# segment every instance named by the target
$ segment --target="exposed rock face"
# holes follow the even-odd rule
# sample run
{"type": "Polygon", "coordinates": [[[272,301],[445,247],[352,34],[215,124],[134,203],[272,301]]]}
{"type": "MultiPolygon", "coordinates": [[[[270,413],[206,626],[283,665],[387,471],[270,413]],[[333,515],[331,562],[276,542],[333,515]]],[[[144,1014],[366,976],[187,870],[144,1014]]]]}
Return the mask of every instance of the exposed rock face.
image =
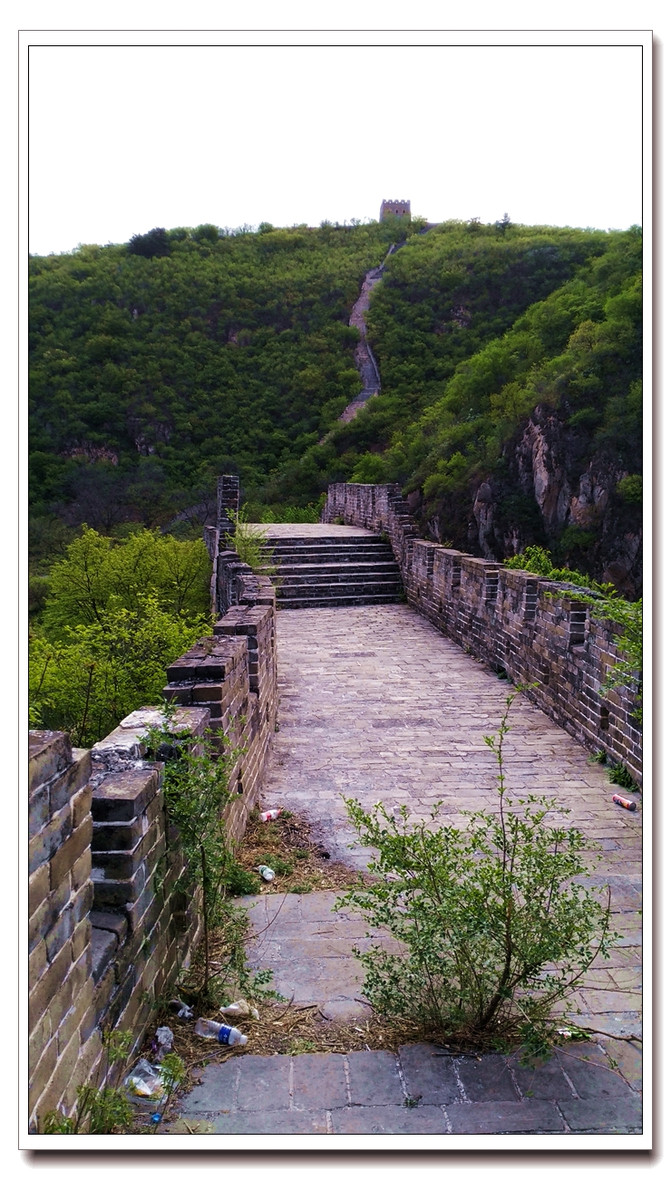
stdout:
{"type": "Polygon", "coordinates": [[[633,597],[640,596],[642,581],[642,528],[639,510],[624,503],[617,491],[617,484],[628,472],[609,455],[585,453],[585,437],[569,429],[556,411],[537,406],[522,432],[506,453],[507,475],[490,477],[478,486],[474,494],[469,541],[486,559],[497,560],[513,555],[535,541],[553,547],[571,526],[582,542],[579,565],[600,581],[612,582],[620,593],[633,597]],[[532,527],[504,510],[506,498],[520,498],[520,492],[539,515],[536,536],[532,527]]]}
{"type": "Polygon", "coordinates": [[[520,484],[524,492],[532,492],[543,517],[547,531],[551,535],[564,525],[570,500],[570,495],[562,435],[556,418],[551,416],[545,419],[536,411],[526,428],[521,441],[516,449],[515,458],[520,484]]]}

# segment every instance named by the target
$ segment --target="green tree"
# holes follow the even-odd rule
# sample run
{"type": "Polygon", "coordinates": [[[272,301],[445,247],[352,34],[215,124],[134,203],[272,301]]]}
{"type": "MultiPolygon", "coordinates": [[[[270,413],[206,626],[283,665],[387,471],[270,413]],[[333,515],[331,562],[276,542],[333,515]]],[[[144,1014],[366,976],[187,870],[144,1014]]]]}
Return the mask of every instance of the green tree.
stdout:
{"type": "Polygon", "coordinates": [[[152,593],[161,610],[176,616],[200,617],[207,613],[209,604],[210,561],[203,541],[182,541],[147,530],[139,530],[123,540],[116,540],[85,527],[81,536],[72,541],[64,558],[53,565],[50,572],[50,592],[44,609],[43,624],[46,634],[57,637],[80,624],[95,623],[104,630],[108,623],[107,616],[111,604],[130,610],[137,610],[142,599],[152,593]]]}
{"type": "Polygon", "coordinates": [[[166,229],[157,227],[145,234],[133,235],[128,244],[128,253],[138,255],[147,258],[166,256],[170,253],[170,243],[166,229]]]}
{"type": "Polygon", "coordinates": [[[127,715],[138,707],[161,703],[166,670],[169,664],[212,628],[206,616],[188,618],[161,607],[154,593],[138,593],[134,609],[123,606],[119,599],[109,596],[99,619],[63,628],[59,640],[36,634],[30,643],[29,699],[31,727],[66,731],[77,746],[89,746],[103,737],[127,715]]]}

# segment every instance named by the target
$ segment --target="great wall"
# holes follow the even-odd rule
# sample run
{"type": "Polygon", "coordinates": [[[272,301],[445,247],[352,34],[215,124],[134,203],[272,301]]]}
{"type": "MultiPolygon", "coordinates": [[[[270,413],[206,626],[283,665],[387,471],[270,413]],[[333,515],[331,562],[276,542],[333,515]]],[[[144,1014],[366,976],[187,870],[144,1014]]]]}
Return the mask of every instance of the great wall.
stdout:
{"type": "MultiPolygon", "coordinates": [[[[29,770],[29,1120],[34,1131],[46,1110],[72,1110],[78,1087],[92,1076],[102,1053],[101,1024],[132,1031],[134,1052],[140,1047],[152,1016],[154,999],[170,990],[200,937],[197,913],[183,903],[174,887],[185,867],[174,854],[165,873],[167,838],[161,763],[145,761],[147,728],[157,717],[155,705],[132,714],[91,750],[73,749],[66,734],[31,731],[29,770]]],[[[367,530],[390,541],[411,616],[419,615],[474,660],[514,683],[527,685],[524,695],[588,751],[606,753],[642,782],[641,733],[632,716],[634,697],[621,687],[600,696],[600,689],[617,659],[617,627],[593,614],[582,594],[533,576],[420,539],[397,487],[338,484],[330,487],[322,519],[332,536],[367,530]]],[[[231,840],[241,838],[248,814],[260,798],[271,759],[278,716],[277,598],[271,578],[255,574],[224,546],[223,537],[237,509],[237,479],[219,479],[217,525],[205,533],[213,565],[212,600],[217,621],[213,631],[168,668],[164,697],[176,706],[176,722],[197,740],[207,725],[218,729],[241,753],[231,772],[232,798],[225,813],[231,840]]],[[[377,605],[375,628],[384,630],[384,606],[377,605]]],[[[449,732],[432,739],[450,745],[449,732]]]]}

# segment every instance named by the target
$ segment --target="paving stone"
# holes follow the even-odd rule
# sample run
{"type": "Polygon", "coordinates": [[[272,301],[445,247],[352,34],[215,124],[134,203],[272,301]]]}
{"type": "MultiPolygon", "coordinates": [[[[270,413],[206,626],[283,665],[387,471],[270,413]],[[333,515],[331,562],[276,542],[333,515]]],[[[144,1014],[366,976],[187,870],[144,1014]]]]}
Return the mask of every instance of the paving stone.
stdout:
{"type": "Polygon", "coordinates": [[[332,1116],[333,1133],[342,1135],[365,1134],[399,1134],[410,1135],[447,1134],[446,1119],[440,1107],[420,1106],[409,1108],[402,1106],[382,1106],[355,1107],[333,1111],[332,1116]]]}
{"type": "Polygon", "coordinates": [[[494,1101],[515,1101],[518,1097],[507,1064],[507,1058],[494,1054],[476,1058],[459,1057],[455,1059],[455,1067],[468,1101],[475,1103],[494,1101]]]}
{"type": "MultiPolygon", "coordinates": [[[[356,845],[342,796],[358,798],[366,809],[382,798],[389,807],[407,804],[411,819],[426,818],[439,798],[447,821],[463,825],[460,809],[489,808],[496,787],[494,762],[480,735],[496,732],[509,688],[406,605],[280,612],[277,623],[281,704],[280,724],[265,781],[263,806],[284,806],[310,818],[314,834],[334,856],[355,867],[366,868],[373,851],[356,845]]],[[[397,1059],[383,1051],[346,1055],[352,1106],[332,1106],[333,1134],[353,1134],[518,1134],[629,1133],[639,1117],[640,1055],[625,1043],[620,1054],[607,1044],[633,1086],[602,1066],[608,1061],[597,1043],[567,1043],[552,1061],[531,1072],[495,1054],[476,1059],[441,1057],[431,1045],[402,1046],[397,1059]],[[404,1093],[421,1096],[416,1107],[404,1107],[404,1093]]],[[[640,880],[640,815],[614,815],[604,768],[588,764],[586,751],[525,698],[517,699],[506,741],[507,784],[518,798],[530,791],[554,795],[560,788],[572,812],[561,819],[601,842],[601,864],[586,862],[589,883],[608,882],[613,886],[613,926],[623,936],[606,963],[597,965],[584,982],[583,1014],[569,1017],[613,1037],[641,1033],[640,998],[633,988],[641,961],[640,880]]],[[[291,895],[272,891],[240,901],[258,934],[249,959],[280,974],[284,993],[303,1003],[318,1003],[333,1016],[361,1013],[359,966],[351,955],[351,946],[364,946],[366,923],[351,911],[333,912],[334,892],[291,895]]],[[[218,1084],[204,1071],[204,1083],[184,1099],[182,1110],[215,1114],[219,1134],[324,1134],[329,1101],[343,1103],[339,1055],[255,1058],[250,1054],[210,1068],[225,1075],[218,1084]],[[320,1100],[315,1110],[290,1109],[292,1070],[294,1104],[320,1100]]]]}
{"type": "Polygon", "coordinates": [[[351,1101],[353,1105],[380,1105],[403,1102],[404,1097],[394,1054],[385,1050],[363,1051],[346,1054],[349,1072],[351,1101]]]}
{"type": "Polygon", "coordinates": [[[550,1060],[540,1063],[535,1067],[523,1067],[516,1061],[511,1061],[510,1066],[514,1079],[523,1097],[554,1100],[561,1098],[571,1099],[574,1095],[573,1091],[562,1070],[561,1064],[555,1054],[550,1060]]]}
{"type": "Polygon", "coordinates": [[[288,1111],[263,1110],[246,1113],[242,1112],[215,1115],[208,1120],[213,1124],[215,1133],[222,1135],[323,1135],[328,1133],[327,1118],[326,1111],[288,1111]]]}
{"type": "Polygon", "coordinates": [[[203,1069],[201,1076],[201,1084],[196,1086],[182,1098],[179,1104],[180,1112],[187,1116],[198,1113],[217,1111],[233,1108],[235,1104],[235,1097],[240,1070],[240,1057],[223,1062],[210,1064],[203,1069]]]}
{"type": "Polygon", "coordinates": [[[293,1059],[292,1104],[295,1109],[306,1110],[341,1107],[347,1106],[347,1082],[343,1055],[325,1053],[296,1055],[293,1059]]]}
{"type": "Polygon", "coordinates": [[[603,1045],[606,1054],[616,1060],[618,1071],[633,1089],[640,1092],[642,1088],[643,1066],[643,1054],[641,1045],[630,1042],[618,1042],[608,1038],[599,1038],[599,1042],[603,1045]]]}
{"type": "MultiPolygon", "coordinates": [[[[590,1054],[591,1060],[582,1060],[578,1057],[568,1056],[562,1062],[563,1068],[570,1079],[579,1097],[583,1099],[596,1099],[610,1097],[628,1098],[631,1094],[631,1090],[626,1081],[610,1067],[606,1055],[600,1052],[600,1058],[596,1059],[590,1054]]],[[[591,1050],[599,1047],[589,1046],[591,1050]]]]}
{"type": "Polygon", "coordinates": [[[558,1104],[561,1112],[571,1130],[575,1132],[614,1133],[642,1133],[642,1110],[640,1100],[632,1093],[618,1100],[607,1098],[584,1100],[560,1100],[558,1104]]]}
{"type": "Polygon", "coordinates": [[[328,1020],[335,1022],[350,1023],[364,1020],[370,1015],[370,1007],[364,1002],[360,1002],[353,999],[334,999],[320,1003],[320,1013],[328,1020]]]}
{"type": "Polygon", "coordinates": [[[237,1096],[237,1105],[240,1110],[267,1111],[288,1109],[290,1105],[290,1073],[291,1057],[278,1055],[269,1057],[251,1056],[240,1058],[240,1078],[237,1096]]]}
{"type": "Polygon", "coordinates": [[[421,1105],[442,1105],[460,1100],[461,1096],[452,1058],[434,1045],[418,1043],[399,1047],[399,1056],[403,1075],[408,1094],[414,1097],[421,1096],[421,1105]]]}
{"type": "Polygon", "coordinates": [[[447,1116],[452,1134],[506,1134],[560,1132],[565,1128],[554,1104],[548,1101],[529,1100],[524,1102],[492,1101],[480,1101],[447,1107],[447,1116]]]}

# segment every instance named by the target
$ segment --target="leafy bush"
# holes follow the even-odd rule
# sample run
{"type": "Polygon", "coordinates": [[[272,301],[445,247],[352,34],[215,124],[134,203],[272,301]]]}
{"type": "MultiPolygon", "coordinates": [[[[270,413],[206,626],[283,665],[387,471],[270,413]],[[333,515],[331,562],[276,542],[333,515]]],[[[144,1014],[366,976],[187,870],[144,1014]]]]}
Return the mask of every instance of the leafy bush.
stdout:
{"type": "Polygon", "coordinates": [[[607,775],[610,782],[624,790],[634,793],[639,791],[639,786],[623,764],[618,764],[608,767],[607,771],[607,775]]]}
{"type": "MultiPolygon", "coordinates": [[[[551,1042],[556,1004],[572,993],[598,954],[606,955],[616,936],[609,933],[610,898],[605,906],[574,878],[584,870],[582,855],[587,843],[579,830],[557,826],[554,815],[567,812],[553,799],[530,795],[523,804],[514,800],[505,787],[503,744],[514,694],[510,694],[497,735],[484,739],[497,757],[497,810],[493,813],[478,811],[469,816],[466,828],[409,823],[407,808],[401,807],[399,819],[378,803],[368,814],[356,800],[347,800],[347,811],[362,844],[374,847],[380,856],[368,866],[379,878],[373,886],[353,886],[335,906],[354,905],[374,928],[386,931],[402,946],[398,953],[376,945],[365,951],[355,951],[365,970],[364,993],[377,1010],[390,1017],[410,1015],[430,1034],[493,1049],[520,1038],[536,1051],[551,1042]]],[[[441,806],[437,804],[430,817],[435,823],[441,806]]]]}
{"type": "Polygon", "coordinates": [[[619,496],[623,499],[625,503],[633,505],[641,505],[643,501],[643,479],[641,475],[634,474],[623,477],[618,483],[616,489],[619,496]]]}
{"type": "Polygon", "coordinates": [[[271,568],[272,556],[272,548],[267,545],[267,533],[265,529],[256,524],[250,523],[246,518],[245,512],[241,510],[237,515],[234,533],[225,535],[226,541],[237,553],[241,561],[245,562],[255,572],[259,571],[264,568],[271,568]]]}
{"type": "Polygon", "coordinates": [[[224,883],[227,893],[231,896],[242,896],[260,893],[260,881],[257,876],[234,861],[226,868],[224,883]]]}

